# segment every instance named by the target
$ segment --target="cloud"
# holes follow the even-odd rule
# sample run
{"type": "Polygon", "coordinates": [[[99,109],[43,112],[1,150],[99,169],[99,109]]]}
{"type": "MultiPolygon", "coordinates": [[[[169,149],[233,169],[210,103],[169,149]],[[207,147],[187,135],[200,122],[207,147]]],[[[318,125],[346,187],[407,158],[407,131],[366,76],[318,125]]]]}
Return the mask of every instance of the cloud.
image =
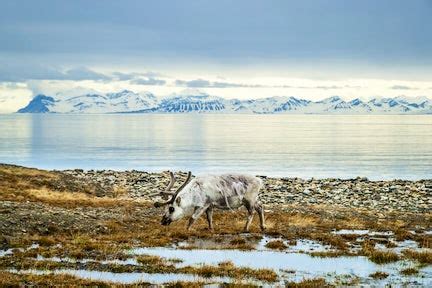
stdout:
{"type": "Polygon", "coordinates": [[[214,82],[208,81],[210,80],[200,79],[197,79],[188,81],[182,80],[176,80],[175,83],[176,86],[180,86],[192,88],[232,88],[245,87],[252,88],[265,87],[267,86],[259,85],[253,85],[237,83],[223,82],[218,81],[214,82]]]}
{"type": "Polygon", "coordinates": [[[274,87],[288,88],[307,89],[319,89],[326,90],[341,89],[350,88],[354,88],[358,89],[359,88],[363,88],[360,86],[344,85],[340,86],[335,85],[327,86],[322,85],[316,86],[289,86],[285,85],[283,86],[276,86],[274,87]]]}
{"type": "Polygon", "coordinates": [[[236,83],[222,82],[213,82],[213,87],[220,88],[225,88],[246,87],[253,88],[264,87],[266,86],[260,85],[254,85],[240,84],[236,83]]]}
{"type": "Polygon", "coordinates": [[[8,63],[0,63],[0,82],[25,82],[29,80],[72,80],[76,81],[85,80],[110,80],[111,77],[94,71],[86,67],[76,67],[66,70],[55,67],[38,64],[8,63]]]}
{"type": "Polygon", "coordinates": [[[4,63],[0,63],[0,81],[9,82],[24,82],[30,79],[40,80],[45,79],[57,79],[63,76],[61,72],[54,68],[48,66],[38,65],[32,65],[22,64],[14,63],[16,64],[4,63]]]}
{"type": "Polygon", "coordinates": [[[77,81],[84,80],[110,80],[111,78],[103,74],[96,72],[85,67],[77,67],[79,68],[74,68],[66,71],[63,74],[64,79],[57,79],[60,80],[73,80],[77,81]]]}
{"type": "Polygon", "coordinates": [[[163,74],[151,71],[147,71],[149,72],[133,72],[129,73],[119,72],[114,72],[110,74],[117,80],[124,81],[130,80],[141,77],[154,78],[161,77],[165,77],[163,74]]]}
{"type": "Polygon", "coordinates": [[[319,86],[313,87],[311,88],[319,89],[323,89],[327,90],[334,89],[341,89],[346,87],[342,86],[339,86],[334,85],[330,86],[319,86]]]}
{"type": "Polygon", "coordinates": [[[152,78],[150,77],[146,79],[142,78],[140,78],[134,79],[130,81],[131,84],[144,85],[165,85],[166,83],[166,81],[161,79],[156,78],[152,78]]]}
{"type": "Polygon", "coordinates": [[[176,86],[183,86],[197,88],[211,87],[211,82],[207,80],[201,79],[196,79],[194,80],[187,81],[183,80],[176,80],[175,83],[176,86]]]}
{"type": "Polygon", "coordinates": [[[188,81],[182,80],[176,80],[174,85],[179,86],[193,88],[283,88],[306,89],[318,89],[329,90],[333,89],[356,88],[361,88],[361,86],[342,85],[342,86],[333,85],[329,86],[302,86],[280,85],[273,85],[247,84],[227,82],[222,82],[218,81],[212,82],[208,80],[202,79],[196,79],[188,81]]]}
{"type": "Polygon", "coordinates": [[[394,85],[390,87],[390,89],[397,90],[416,90],[418,89],[413,87],[402,85],[394,85]]]}

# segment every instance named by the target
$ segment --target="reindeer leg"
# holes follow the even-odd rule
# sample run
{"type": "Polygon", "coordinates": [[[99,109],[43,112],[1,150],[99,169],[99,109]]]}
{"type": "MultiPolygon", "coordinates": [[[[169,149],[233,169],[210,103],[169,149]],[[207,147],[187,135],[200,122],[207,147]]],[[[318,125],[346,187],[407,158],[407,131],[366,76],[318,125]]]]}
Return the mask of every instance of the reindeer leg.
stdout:
{"type": "Polygon", "coordinates": [[[259,216],[260,222],[260,226],[262,231],[265,231],[265,223],[264,210],[262,204],[259,202],[258,201],[255,205],[255,209],[257,212],[259,216]]]}
{"type": "Polygon", "coordinates": [[[248,215],[246,223],[244,230],[245,232],[249,232],[249,229],[253,219],[254,214],[254,210],[250,203],[251,202],[245,201],[245,203],[244,203],[248,212],[248,215]]]}
{"type": "Polygon", "coordinates": [[[206,210],[206,214],[209,227],[210,230],[213,230],[213,218],[212,220],[213,214],[213,207],[211,206],[206,210]]]}
{"type": "Polygon", "coordinates": [[[189,220],[188,227],[187,225],[187,230],[190,230],[190,228],[195,222],[202,214],[204,212],[208,209],[210,205],[206,205],[202,207],[196,207],[194,212],[190,219],[189,220]]]}

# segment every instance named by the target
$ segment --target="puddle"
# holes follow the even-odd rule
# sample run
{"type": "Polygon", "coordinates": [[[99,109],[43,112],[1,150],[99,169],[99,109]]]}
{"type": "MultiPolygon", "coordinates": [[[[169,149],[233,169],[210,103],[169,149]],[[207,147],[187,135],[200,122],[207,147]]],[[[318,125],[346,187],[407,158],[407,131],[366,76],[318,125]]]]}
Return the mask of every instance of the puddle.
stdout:
{"type": "Polygon", "coordinates": [[[7,256],[7,255],[11,255],[13,254],[15,250],[22,252],[38,248],[39,246],[39,244],[33,244],[26,248],[10,248],[6,250],[0,250],[0,257],[7,256]]]}
{"type": "MultiPolygon", "coordinates": [[[[280,238],[268,237],[257,238],[253,237],[247,238],[248,243],[254,243],[255,250],[230,250],[213,248],[222,243],[229,243],[233,238],[226,237],[215,240],[194,239],[190,241],[179,243],[172,247],[146,247],[132,249],[128,251],[131,258],[124,260],[113,260],[97,261],[93,259],[51,258],[44,258],[38,255],[37,260],[45,260],[61,262],[83,263],[93,261],[103,264],[140,265],[135,257],[139,255],[148,255],[157,256],[167,259],[178,259],[183,262],[173,264],[177,267],[205,265],[216,265],[222,262],[231,261],[236,267],[248,267],[256,269],[264,268],[273,270],[279,275],[280,281],[277,285],[284,285],[284,281],[299,281],[312,278],[323,277],[330,283],[338,285],[343,285],[354,279],[357,283],[367,286],[385,286],[389,284],[397,286],[413,286],[418,285],[432,287],[432,265],[419,268],[420,273],[413,276],[403,276],[400,271],[409,267],[416,267],[415,263],[407,260],[381,265],[373,263],[363,256],[313,257],[306,253],[332,251],[331,246],[321,244],[315,241],[304,239],[297,240],[295,245],[289,245],[288,241],[280,238]],[[271,240],[282,240],[289,247],[282,251],[272,250],[264,246],[271,240]],[[368,276],[378,271],[389,273],[389,278],[381,280],[374,280],[368,276]],[[197,242],[202,247],[212,247],[212,249],[180,249],[184,247],[197,246],[197,242]]],[[[186,274],[179,274],[143,273],[139,272],[129,273],[119,273],[94,271],[74,269],[58,269],[50,272],[59,273],[64,273],[81,278],[125,284],[144,282],[156,284],[179,281],[200,281],[206,283],[213,283],[232,282],[232,278],[222,277],[205,278],[201,276],[186,274]]],[[[410,240],[395,242],[390,233],[388,241],[392,241],[399,246],[392,248],[388,248],[383,244],[377,243],[375,249],[390,250],[399,253],[406,249],[421,250],[417,242],[410,240]]],[[[358,233],[358,239],[364,239],[370,234],[370,230],[340,230],[335,232],[341,234],[353,234],[358,233]]],[[[50,273],[49,271],[31,270],[25,270],[18,273],[50,273]]],[[[0,257],[12,254],[13,249],[0,251],[0,257]]],[[[260,285],[263,283],[246,281],[260,285]]],[[[28,249],[36,248],[32,246],[28,249]]]]}
{"type": "Polygon", "coordinates": [[[216,238],[211,239],[193,238],[172,245],[173,248],[188,249],[231,249],[237,245],[242,245],[256,249],[258,248],[260,241],[262,241],[262,236],[256,236],[249,234],[238,234],[235,238],[231,235],[219,236],[216,238]],[[238,240],[239,238],[241,242],[234,242],[238,240]]]}
{"type": "MultiPolygon", "coordinates": [[[[399,275],[399,271],[414,264],[408,261],[404,261],[383,265],[379,265],[369,261],[366,257],[360,256],[351,257],[345,256],[333,258],[325,258],[313,257],[307,254],[281,251],[250,251],[228,250],[186,250],[166,248],[153,248],[141,248],[133,249],[130,253],[138,255],[144,254],[158,256],[165,258],[177,258],[184,261],[178,266],[206,264],[213,265],[225,261],[231,261],[237,266],[241,267],[262,268],[268,268],[277,271],[295,271],[295,273],[289,273],[283,276],[292,281],[300,280],[304,278],[324,277],[333,279],[337,276],[349,275],[364,278],[377,271],[382,271],[392,275],[395,282],[398,278],[401,281],[406,279],[399,275]]],[[[421,269],[421,277],[415,277],[415,280],[421,283],[432,285],[432,266],[421,269]]]]}
{"type": "MultiPolygon", "coordinates": [[[[274,251],[264,245],[271,241],[278,240],[283,241],[287,248],[283,251],[288,252],[301,252],[305,253],[314,252],[322,252],[334,250],[330,245],[324,245],[316,241],[305,239],[297,239],[295,245],[293,245],[287,240],[280,238],[265,236],[261,237],[261,239],[254,237],[247,237],[247,235],[244,239],[246,245],[248,245],[258,251],[274,251]]],[[[231,242],[234,238],[231,236],[227,236],[227,237],[215,239],[201,239],[197,238],[186,241],[180,242],[172,246],[172,248],[188,249],[193,248],[194,250],[198,249],[205,250],[227,250],[227,247],[230,247],[231,242]]]]}
{"type": "Polygon", "coordinates": [[[63,262],[72,263],[81,263],[96,262],[102,264],[108,264],[129,265],[140,265],[136,259],[135,258],[131,258],[124,260],[114,259],[116,260],[105,260],[85,259],[77,259],[65,257],[64,258],[56,257],[50,257],[48,258],[37,255],[36,260],[41,261],[63,262]]]}
{"type": "Polygon", "coordinates": [[[332,231],[333,234],[342,235],[367,235],[369,232],[369,230],[354,230],[346,229],[342,229],[337,231],[332,231]]]}
{"type": "Polygon", "coordinates": [[[392,236],[395,234],[391,231],[372,231],[368,230],[344,229],[340,229],[342,230],[332,231],[333,234],[340,235],[349,235],[368,236],[376,236],[387,237],[392,236]]]}
{"type": "Polygon", "coordinates": [[[220,277],[204,278],[200,276],[189,274],[180,274],[168,273],[164,274],[160,273],[117,273],[85,270],[63,269],[50,271],[38,270],[13,270],[7,270],[14,273],[44,275],[53,273],[54,274],[67,274],[84,279],[124,284],[132,284],[140,282],[143,282],[155,284],[162,284],[170,282],[183,281],[194,282],[217,283],[223,283],[232,282],[232,279],[225,277],[220,277]]]}
{"type": "Polygon", "coordinates": [[[395,242],[397,241],[390,241],[393,243],[397,245],[397,247],[393,247],[389,248],[384,244],[380,243],[376,243],[375,245],[375,249],[394,252],[398,254],[401,254],[403,250],[407,250],[408,249],[420,252],[424,250],[427,251],[428,249],[419,248],[419,246],[417,242],[412,240],[403,240],[405,241],[401,241],[395,242]]]}
{"type": "Polygon", "coordinates": [[[281,238],[263,237],[259,242],[255,250],[262,251],[266,250],[271,251],[275,251],[271,249],[264,246],[271,241],[278,240],[283,241],[288,248],[285,249],[284,252],[300,252],[304,253],[313,252],[322,252],[335,250],[329,245],[324,245],[316,241],[305,239],[300,239],[296,240],[296,245],[290,245],[289,241],[285,240],[281,238]]]}
{"type": "Polygon", "coordinates": [[[15,249],[8,249],[6,250],[0,250],[0,257],[1,257],[13,254],[13,250],[15,249]]]}

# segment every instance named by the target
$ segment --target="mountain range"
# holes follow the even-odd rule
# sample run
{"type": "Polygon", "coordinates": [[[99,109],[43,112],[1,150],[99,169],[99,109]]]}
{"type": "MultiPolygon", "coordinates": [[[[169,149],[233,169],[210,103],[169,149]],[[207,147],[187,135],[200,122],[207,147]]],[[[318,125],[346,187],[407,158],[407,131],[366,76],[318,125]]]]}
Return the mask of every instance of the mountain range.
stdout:
{"type": "Polygon", "coordinates": [[[292,97],[284,97],[278,96],[265,98],[244,100],[234,99],[226,99],[208,94],[198,90],[187,90],[162,98],[158,98],[150,92],[136,93],[127,89],[116,93],[101,93],[93,92],[76,95],[64,94],[59,93],[54,96],[40,94],[34,97],[26,107],[19,109],[16,113],[244,113],[267,114],[285,113],[298,114],[432,114],[432,100],[426,97],[416,97],[412,98],[402,96],[391,98],[375,98],[365,101],[357,98],[349,101],[343,100],[340,96],[335,96],[318,101],[313,101],[292,97]]]}

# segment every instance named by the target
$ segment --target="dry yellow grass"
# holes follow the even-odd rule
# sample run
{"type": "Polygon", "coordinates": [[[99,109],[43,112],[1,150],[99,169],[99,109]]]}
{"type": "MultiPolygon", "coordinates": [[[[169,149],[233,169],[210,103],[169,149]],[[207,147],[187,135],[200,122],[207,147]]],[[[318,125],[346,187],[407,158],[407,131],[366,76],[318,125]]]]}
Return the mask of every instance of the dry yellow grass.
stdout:
{"type": "Polygon", "coordinates": [[[255,269],[244,267],[236,267],[233,263],[228,261],[220,263],[216,266],[204,265],[196,267],[192,266],[184,267],[177,269],[178,272],[199,275],[205,277],[213,277],[217,276],[224,277],[230,277],[236,279],[240,279],[249,278],[269,282],[273,282],[277,281],[278,277],[276,273],[272,270],[268,269],[255,269]]]}
{"type": "MultiPolygon", "coordinates": [[[[136,201],[130,200],[120,199],[108,197],[95,197],[85,193],[75,192],[63,192],[53,191],[44,187],[39,189],[31,189],[27,190],[27,198],[34,201],[38,201],[49,204],[59,206],[71,208],[76,207],[90,206],[95,207],[115,207],[122,206],[130,204],[136,201]]],[[[139,206],[139,201],[134,204],[139,206]]]]}
{"type": "Polygon", "coordinates": [[[415,275],[419,273],[419,270],[418,269],[413,267],[408,267],[410,268],[406,268],[400,271],[401,274],[407,276],[415,275]]]}
{"type": "Polygon", "coordinates": [[[415,260],[422,264],[432,264],[432,252],[430,251],[420,251],[422,252],[411,250],[406,250],[402,252],[406,257],[410,259],[415,260]]]}
{"type": "Polygon", "coordinates": [[[402,258],[397,254],[396,253],[391,251],[377,250],[374,248],[375,246],[374,242],[366,240],[367,241],[364,241],[362,245],[362,249],[361,253],[369,258],[369,260],[375,263],[379,264],[383,264],[392,262],[396,262],[402,258]]]}
{"type": "Polygon", "coordinates": [[[68,275],[62,274],[35,275],[33,274],[21,274],[13,273],[5,271],[0,271],[0,287],[29,287],[33,286],[40,287],[75,287],[79,286],[98,287],[121,287],[125,285],[117,285],[110,283],[82,279],[68,275]]]}
{"type": "Polygon", "coordinates": [[[376,272],[371,274],[368,276],[374,279],[378,279],[378,280],[387,278],[389,275],[388,273],[380,271],[378,271],[376,272]]]}
{"type": "Polygon", "coordinates": [[[326,282],[325,279],[321,278],[317,278],[313,279],[305,279],[299,282],[290,282],[286,283],[285,287],[290,288],[314,288],[329,287],[333,287],[333,286],[326,282]]]}
{"type": "Polygon", "coordinates": [[[171,288],[199,288],[203,287],[206,283],[202,282],[190,282],[183,281],[179,281],[175,282],[166,283],[164,286],[164,287],[171,288]]]}
{"type": "Polygon", "coordinates": [[[272,241],[268,241],[270,242],[266,243],[265,247],[272,249],[279,250],[283,250],[287,248],[287,247],[282,240],[274,240],[272,241]]]}
{"type": "Polygon", "coordinates": [[[372,251],[367,255],[369,259],[370,260],[375,263],[380,264],[384,264],[398,261],[401,258],[395,252],[387,251],[373,250],[375,251],[372,251]]]}
{"type": "MultiPolygon", "coordinates": [[[[0,200],[19,201],[25,201],[46,202],[52,204],[68,204],[72,206],[73,202],[83,205],[87,203],[91,203],[99,197],[93,197],[102,189],[98,184],[92,183],[83,183],[72,177],[60,173],[16,166],[0,164],[0,200]]],[[[107,194],[113,194],[113,191],[107,191],[107,194]]],[[[105,203],[102,200],[101,204],[105,203]]]]}
{"type": "Polygon", "coordinates": [[[327,258],[331,258],[350,255],[352,254],[345,252],[347,251],[324,251],[322,252],[312,252],[309,254],[313,257],[327,258]]]}

